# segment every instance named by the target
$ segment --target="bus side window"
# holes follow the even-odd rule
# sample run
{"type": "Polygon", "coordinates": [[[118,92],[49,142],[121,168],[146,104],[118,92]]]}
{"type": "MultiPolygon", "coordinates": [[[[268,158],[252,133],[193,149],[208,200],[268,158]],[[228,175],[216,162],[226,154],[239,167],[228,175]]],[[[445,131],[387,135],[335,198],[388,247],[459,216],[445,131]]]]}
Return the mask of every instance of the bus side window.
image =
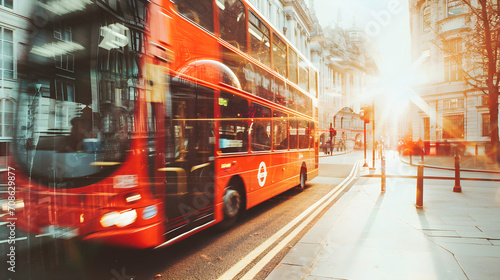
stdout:
{"type": "Polygon", "coordinates": [[[315,147],[316,136],[315,123],[311,121],[309,121],[309,149],[314,149],[315,147]]]}
{"type": "Polygon", "coordinates": [[[176,4],[178,12],[185,17],[191,20],[211,32],[215,31],[214,30],[213,15],[213,5],[211,0],[175,0],[174,3],[176,4]]]}
{"type": "Polygon", "coordinates": [[[217,5],[219,8],[219,20],[220,32],[221,38],[235,47],[242,51],[246,52],[247,48],[246,31],[245,33],[246,24],[246,20],[245,7],[240,0],[216,0],[217,5]]]}
{"type": "Polygon", "coordinates": [[[250,110],[251,115],[250,117],[253,121],[251,125],[251,147],[252,151],[267,151],[271,150],[271,112],[270,108],[254,103],[252,103],[250,110]]]}
{"type": "Polygon", "coordinates": [[[290,117],[289,120],[290,125],[289,130],[289,148],[292,149],[297,149],[298,147],[298,137],[297,133],[298,125],[298,121],[296,117],[290,117]]]}
{"type": "Polygon", "coordinates": [[[301,57],[299,60],[299,87],[305,91],[308,91],[309,89],[310,84],[309,81],[309,68],[306,62],[301,57]]]}
{"type": "Polygon", "coordinates": [[[300,120],[299,123],[298,133],[299,137],[299,148],[302,149],[308,149],[309,147],[309,136],[308,121],[304,120],[300,120]]]}
{"type": "Polygon", "coordinates": [[[250,40],[251,50],[250,50],[252,57],[258,60],[264,64],[270,67],[271,48],[270,47],[270,32],[268,27],[255,15],[251,12],[249,12],[249,26],[250,40]]]}
{"type": "Polygon", "coordinates": [[[276,150],[287,150],[288,148],[288,140],[287,129],[288,125],[287,120],[287,114],[276,110],[274,110],[273,119],[273,128],[274,126],[273,133],[273,149],[276,150]]]}
{"type": "Polygon", "coordinates": [[[223,153],[246,152],[248,151],[248,115],[249,109],[248,102],[245,98],[223,91],[220,96],[219,101],[219,105],[221,116],[219,131],[219,148],[223,153]]]}
{"type": "Polygon", "coordinates": [[[273,69],[284,77],[286,77],[287,63],[287,47],[286,43],[281,40],[276,33],[273,33],[273,69]]]}
{"type": "Polygon", "coordinates": [[[288,72],[288,79],[294,83],[297,84],[298,82],[298,68],[297,70],[298,64],[298,57],[296,52],[291,49],[289,49],[289,53],[288,60],[289,58],[288,67],[289,65],[288,72]]]}

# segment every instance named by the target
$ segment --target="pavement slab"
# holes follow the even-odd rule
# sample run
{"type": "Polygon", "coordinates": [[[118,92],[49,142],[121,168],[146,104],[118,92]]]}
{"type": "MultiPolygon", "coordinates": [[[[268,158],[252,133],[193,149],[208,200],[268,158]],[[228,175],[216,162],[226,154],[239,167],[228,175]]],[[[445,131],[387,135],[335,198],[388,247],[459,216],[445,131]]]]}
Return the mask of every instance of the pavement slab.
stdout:
{"type": "MultiPolygon", "coordinates": [[[[463,183],[462,193],[453,193],[453,181],[445,180],[424,180],[424,206],[421,210],[415,206],[416,198],[416,179],[388,178],[385,194],[380,191],[380,178],[371,178],[361,177],[344,196],[335,203],[318,222],[289,253],[267,279],[315,279],[376,280],[381,279],[436,280],[448,279],[489,280],[500,280],[500,183],[469,181],[463,183]]],[[[432,170],[433,175],[449,176],[449,171],[432,170]]],[[[398,167],[398,171],[411,172],[410,168],[398,167]]],[[[373,171],[363,170],[362,174],[368,174],[373,171]]]]}

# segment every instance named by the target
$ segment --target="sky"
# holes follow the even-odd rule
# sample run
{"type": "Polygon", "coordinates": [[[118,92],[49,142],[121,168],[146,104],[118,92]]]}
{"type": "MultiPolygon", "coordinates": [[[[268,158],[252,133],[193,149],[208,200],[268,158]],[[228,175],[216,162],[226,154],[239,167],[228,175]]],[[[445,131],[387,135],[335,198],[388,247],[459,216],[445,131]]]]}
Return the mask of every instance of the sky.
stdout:
{"type": "Polygon", "coordinates": [[[411,63],[411,45],[408,0],[315,0],[316,15],[322,26],[334,25],[340,23],[340,27],[347,28],[355,27],[364,31],[367,35],[370,45],[375,48],[370,54],[378,54],[374,58],[379,70],[379,76],[368,80],[362,95],[358,97],[358,102],[365,105],[377,101],[384,115],[380,116],[382,120],[387,119],[396,122],[398,118],[393,116],[399,116],[404,114],[410,102],[415,102],[416,94],[413,89],[414,85],[419,84],[421,75],[411,63]]]}
{"type": "Polygon", "coordinates": [[[322,26],[334,25],[339,22],[342,28],[348,28],[354,26],[366,32],[371,42],[375,47],[379,55],[377,63],[381,73],[381,79],[388,79],[395,78],[402,75],[409,75],[411,64],[411,49],[409,23],[409,12],[407,0],[315,0],[315,6],[316,14],[322,26]]]}

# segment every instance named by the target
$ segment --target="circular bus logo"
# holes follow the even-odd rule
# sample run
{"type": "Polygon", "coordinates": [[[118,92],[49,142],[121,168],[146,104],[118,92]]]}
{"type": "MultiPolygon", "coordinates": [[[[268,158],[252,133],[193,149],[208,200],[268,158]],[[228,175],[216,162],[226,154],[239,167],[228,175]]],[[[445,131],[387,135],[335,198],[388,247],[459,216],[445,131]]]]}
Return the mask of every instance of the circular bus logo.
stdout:
{"type": "Polygon", "coordinates": [[[259,184],[262,188],[264,186],[267,176],[267,171],[265,162],[261,162],[259,167],[257,176],[259,184]]]}

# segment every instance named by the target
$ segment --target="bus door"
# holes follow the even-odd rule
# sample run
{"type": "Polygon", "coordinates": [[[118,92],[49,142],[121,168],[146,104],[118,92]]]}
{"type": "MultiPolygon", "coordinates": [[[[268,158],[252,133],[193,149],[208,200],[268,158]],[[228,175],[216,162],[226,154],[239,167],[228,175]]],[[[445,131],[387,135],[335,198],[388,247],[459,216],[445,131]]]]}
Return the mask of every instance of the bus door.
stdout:
{"type": "Polygon", "coordinates": [[[165,149],[165,167],[161,169],[166,173],[165,191],[166,215],[168,219],[167,230],[167,240],[213,221],[214,217],[214,146],[215,142],[214,129],[214,90],[199,85],[176,77],[172,81],[166,108],[165,119],[166,142],[165,149]]]}

